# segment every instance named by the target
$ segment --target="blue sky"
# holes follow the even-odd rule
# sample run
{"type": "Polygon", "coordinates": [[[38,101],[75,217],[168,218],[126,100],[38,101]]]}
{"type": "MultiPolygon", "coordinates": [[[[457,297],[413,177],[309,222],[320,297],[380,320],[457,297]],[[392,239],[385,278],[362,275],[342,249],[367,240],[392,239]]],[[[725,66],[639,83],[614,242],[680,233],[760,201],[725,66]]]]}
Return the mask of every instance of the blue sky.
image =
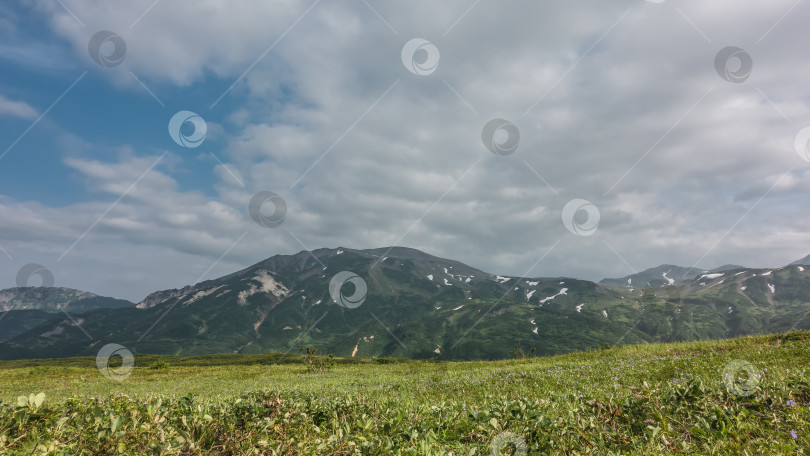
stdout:
{"type": "MultiPolygon", "coordinates": [[[[458,260],[493,273],[538,276],[572,276],[595,280],[628,274],[663,263],[710,268],[726,263],[774,267],[810,254],[808,202],[810,157],[794,143],[810,123],[807,54],[809,5],[791,0],[752,3],[683,1],[545,2],[474,0],[395,2],[132,1],[125,4],[83,0],[41,0],[0,5],[0,135],[0,223],[0,288],[14,287],[18,269],[37,262],[53,272],[55,284],[137,301],[153,290],[180,287],[241,269],[272,255],[324,247],[372,248],[400,244],[458,260]],[[183,148],[168,133],[169,118],[183,109],[200,115],[208,129],[198,148],[183,148]],[[252,197],[261,191],[273,191],[288,203],[282,225],[270,229],[252,221],[248,209],[252,197]],[[126,44],[126,54],[118,66],[95,63],[87,47],[98,31],[110,31],[126,44]],[[737,57],[715,65],[727,47],[736,46],[753,63],[749,73],[737,57]],[[486,145],[486,125],[496,118],[515,128],[495,129],[486,145]],[[493,146],[512,139],[518,147],[509,154],[493,146]]],[[[115,47],[109,39],[99,51],[107,56],[115,47]]]]}

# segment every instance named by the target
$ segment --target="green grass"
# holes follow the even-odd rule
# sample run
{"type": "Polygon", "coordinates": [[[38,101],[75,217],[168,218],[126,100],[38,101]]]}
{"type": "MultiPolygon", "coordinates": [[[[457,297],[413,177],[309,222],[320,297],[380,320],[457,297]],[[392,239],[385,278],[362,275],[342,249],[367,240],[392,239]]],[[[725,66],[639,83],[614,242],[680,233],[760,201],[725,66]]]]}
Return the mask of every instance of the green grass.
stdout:
{"type": "MultiPolygon", "coordinates": [[[[370,359],[341,361],[327,373],[311,373],[290,354],[277,365],[278,355],[226,355],[186,358],[162,356],[136,356],[136,368],[124,382],[102,377],[91,358],[0,362],[0,454],[341,454],[489,455],[493,445],[503,441],[524,442],[529,454],[655,454],[780,455],[810,454],[810,331],[784,335],[752,337],[721,341],[629,346],[542,358],[489,362],[426,362],[378,363],[370,359]],[[723,370],[736,359],[751,362],[762,376],[746,383],[741,371],[736,384],[750,386],[752,395],[740,395],[724,383],[723,370]],[[44,403],[31,396],[44,391],[44,403]],[[169,367],[149,368],[161,360],[169,367]]],[[[508,444],[501,454],[513,454],[508,444]]]]}

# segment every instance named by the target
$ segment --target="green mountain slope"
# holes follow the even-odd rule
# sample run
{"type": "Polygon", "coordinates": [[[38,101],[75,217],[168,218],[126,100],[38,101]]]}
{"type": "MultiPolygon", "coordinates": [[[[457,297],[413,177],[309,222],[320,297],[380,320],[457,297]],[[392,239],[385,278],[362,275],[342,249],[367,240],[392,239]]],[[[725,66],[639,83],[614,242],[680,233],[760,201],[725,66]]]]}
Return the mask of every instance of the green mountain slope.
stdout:
{"type": "MultiPolygon", "coordinates": [[[[137,353],[192,355],[212,353],[246,353],[298,351],[301,345],[314,345],[322,352],[345,356],[384,356],[449,359],[496,359],[510,357],[515,344],[542,355],[590,349],[606,343],[611,345],[705,339],[810,328],[806,313],[810,313],[810,271],[798,265],[774,270],[741,269],[700,275],[675,285],[644,289],[617,287],[569,278],[521,278],[492,275],[455,261],[438,258],[411,248],[363,250],[325,249],[271,258],[233,274],[180,289],[155,292],[133,308],[99,310],[82,314],[80,320],[64,315],[35,326],[0,344],[0,359],[95,355],[104,344],[118,343],[137,353]],[[367,286],[367,293],[360,306],[339,306],[330,298],[330,280],[342,270],[357,274],[367,286]]],[[[347,298],[355,293],[354,285],[347,284],[340,290],[347,298]]]]}

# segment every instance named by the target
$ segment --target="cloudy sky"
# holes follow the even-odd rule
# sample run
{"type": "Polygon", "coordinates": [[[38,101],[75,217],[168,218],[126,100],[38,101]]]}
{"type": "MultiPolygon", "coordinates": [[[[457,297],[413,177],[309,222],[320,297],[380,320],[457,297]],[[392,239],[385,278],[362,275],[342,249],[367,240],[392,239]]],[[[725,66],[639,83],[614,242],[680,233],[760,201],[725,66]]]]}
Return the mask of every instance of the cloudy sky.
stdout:
{"type": "Polygon", "coordinates": [[[398,244],[459,260],[492,273],[598,279],[625,275],[664,263],[711,268],[725,263],[777,267],[810,253],[810,154],[806,146],[810,122],[809,3],[795,0],[565,1],[502,0],[178,1],[43,0],[0,4],[0,289],[15,286],[18,270],[33,262],[51,270],[55,284],[137,301],[153,290],[180,287],[241,269],[270,256],[323,247],[371,248],[398,244]]]}

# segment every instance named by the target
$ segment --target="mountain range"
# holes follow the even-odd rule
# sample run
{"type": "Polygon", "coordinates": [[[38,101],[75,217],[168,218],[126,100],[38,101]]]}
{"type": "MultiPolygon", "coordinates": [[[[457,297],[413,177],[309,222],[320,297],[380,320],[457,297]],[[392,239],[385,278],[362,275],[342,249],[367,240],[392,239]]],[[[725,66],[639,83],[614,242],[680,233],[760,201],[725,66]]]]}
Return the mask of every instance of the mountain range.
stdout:
{"type": "Polygon", "coordinates": [[[106,343],[120,344],[136,354],[195,355],[217,353],[297,352],[302,345],[316,346],[320,352],[346,356],[432,358],[448,360],[497,359],[510,357],[516,345],[542,355],[592,349],[604,345],[712,339],[810,328],[810,274],[809,257],[782,268],[754,269],[730,264],[710,271],[664,265],[618,279],[604,279],[600,283],[564,277],[525,278],[490,274],[453,260],[442,259],[411,248],[394,247],[362,250],[342,248],[305,251],[292,255],[277,255],[235,273],[181,288],[154,292],[137,304],[64,288],[19,288],[0,291],[0,360],[95,355],[106,343]]]}

